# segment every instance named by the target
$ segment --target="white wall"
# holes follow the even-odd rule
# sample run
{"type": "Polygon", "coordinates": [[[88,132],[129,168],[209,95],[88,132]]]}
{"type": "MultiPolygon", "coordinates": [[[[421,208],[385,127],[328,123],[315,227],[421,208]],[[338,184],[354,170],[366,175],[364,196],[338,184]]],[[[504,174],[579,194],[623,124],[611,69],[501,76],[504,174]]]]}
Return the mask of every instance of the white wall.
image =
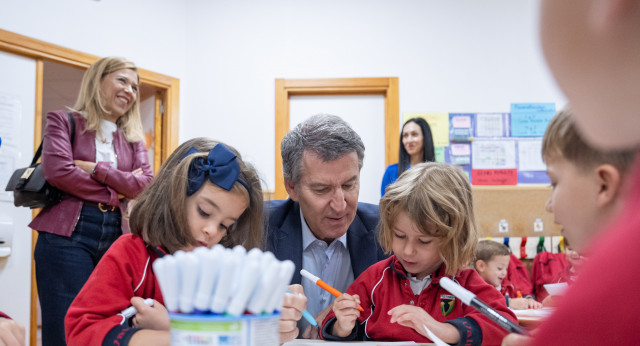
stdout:
{"type": "Polygon", "coordinates": [[[537,35],[537,0],[445,1],[405,0],[400,2],[387,0],[266,1],[158,0],[24,0],[3,2],[0,14],[0,28],[99,56],[110,55],[125,56],[147,69],[179,78],[181,82],[181,100],[180,141],[197,136],[210,136],[232,144],[259,167],[269,189],[274,189],[274,78],[400,77],[400,112],[437,111],[508,111],[510,102],[549,101],[564,104],[564,99],[552,81],[541,55],[537,35]]]}
{"type": "Polygon", "coordinates": [[[509,111],[510,102],[557,102],[560,107],[565,99],[555,86],[541,56],[537,35],[537,0],[455,0],[334,0],[316,1],[306,0],[232,1],[210,0],[25,0],[17,1],[1,0],[0,28],[98,56],[115,55],[126,57],[147,69],[181,79],[180,120],[180,142],[196,136],[210,136],[232,144],[260,169],[268,189],[274,189],[274,78],[400,77],[400,112],[448,111],[509,111]]]}
{"type": "Polygon", "coordinates": [[[33,155],[33,137],[35,86],[35,62],[30,59],[0,52],[0,135],[2,142],[0,149],[0,239],[4,241],[0,246],[0,305],[0,309],[21,324],[25,325],[27,336],[29,330],[31,263],[32,232],[27,226],[31,219],[31,210],[27,208],[14,208],[12,194],[3,191],[14,170],[30,165],[33,155]]]}
{"type": "Polygon", "coordinates": [[[293,1],[284,0],[227,2],[203,0],[190,0],[187,12],[187,72],[182,97],[185,109],[181,124],[181,139],[197,136],[212,136],[232,144],[259,167],[270,189],[274,189],[274,78],[399,77],[400,112],[448,111],[509,111],[510,103],[547,101],[563,103],[563,98],[552,82],[541,55],[537,35],[537,1],[492,0],[488,1],[361,0],[293,1]]]}
{"type": "Polygon", "coordinates": [[[18,1],[0,0],[0,28],[68,48],[99,56],[122,56],[146,69],[178,78],[184,79],[186,25],[186,1],[166,0],[23,0],[18,1]]]}

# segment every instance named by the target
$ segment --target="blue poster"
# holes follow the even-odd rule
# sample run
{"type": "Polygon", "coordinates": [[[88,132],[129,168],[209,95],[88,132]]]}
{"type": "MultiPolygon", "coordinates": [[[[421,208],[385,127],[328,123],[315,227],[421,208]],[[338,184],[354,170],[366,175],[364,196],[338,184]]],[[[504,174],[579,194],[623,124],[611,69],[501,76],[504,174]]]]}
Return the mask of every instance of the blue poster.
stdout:
{"type": "Polygon", "coordinates": [[[511,103],[511,137],[541,137],[543,136],[549,122],[556,112],[555,103],[511,103]]]}

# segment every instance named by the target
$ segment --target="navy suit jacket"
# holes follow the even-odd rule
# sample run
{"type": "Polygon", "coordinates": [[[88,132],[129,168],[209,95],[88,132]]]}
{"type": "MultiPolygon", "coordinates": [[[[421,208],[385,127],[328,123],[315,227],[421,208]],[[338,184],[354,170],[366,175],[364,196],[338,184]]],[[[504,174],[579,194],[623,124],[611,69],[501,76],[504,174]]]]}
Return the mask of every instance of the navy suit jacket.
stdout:
{"type": "MultiPolygon", "coordinates": [[[[267,233],[267,250],[271,251],[280,260],[288,259],[294,262],[296,269],[291,284],[300,284],[303,254],[302,243],[302,231],[299,204],[290,199],[269,201],[265,202],[264,207],[266,217],[265,226],[267,233]]],[[[387,257],[377,241],[377,227],[379,219],[379,210],[377,205],[365,203],[358,203],[356,215],[347,232],[347,245],[350,256],[354,278],[356,278],[371,265],[387,257]]]]}

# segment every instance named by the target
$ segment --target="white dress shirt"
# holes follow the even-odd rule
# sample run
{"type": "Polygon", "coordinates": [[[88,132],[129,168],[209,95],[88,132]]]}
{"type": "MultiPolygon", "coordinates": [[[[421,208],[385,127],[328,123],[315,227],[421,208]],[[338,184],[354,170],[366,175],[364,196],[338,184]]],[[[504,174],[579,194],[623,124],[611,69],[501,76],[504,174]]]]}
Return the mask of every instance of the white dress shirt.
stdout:
{"type": "MultiPolygon", "coordinates": [[[[328,284],[341,292],[345,292],[349,286],[354,280],[354,276],[347,244],[347,237],[346,233],[341,237],[336,239],[328,245],[325,241],[317,239],[310,229],[306,222],[301,209],[300,211],[302,229],[303,253],[302,267],[328,284]]],[[[303,277],[302,284],[307,299],[307,309],[314,317],[316,315],[334,301],[335,297],[309,280],[303,277]]],[[[301,334],[308,324],[303,318],[298,324],[301,334]]]]}

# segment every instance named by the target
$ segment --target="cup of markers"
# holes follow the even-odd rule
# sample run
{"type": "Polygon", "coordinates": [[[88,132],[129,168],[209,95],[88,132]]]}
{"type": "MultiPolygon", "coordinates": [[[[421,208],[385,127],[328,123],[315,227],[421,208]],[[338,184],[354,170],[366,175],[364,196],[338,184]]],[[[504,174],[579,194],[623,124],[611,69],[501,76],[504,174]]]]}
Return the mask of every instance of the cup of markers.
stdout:
{"type": "Polygon", "coordinates": [[[251,346],[258,345],[274,346],[279,345],[279,318],[284,296],[295,269],[293,261],[278,261],[272,253],[254,249],[247,252],[241,245],[228,250],[219,244],[210,249],[202,247],[190,252],[179,251],[156,260],[153,264],[153,269],[161,288],[165,305],[169,313],[171,324],[171,345],[251,346]]]}

